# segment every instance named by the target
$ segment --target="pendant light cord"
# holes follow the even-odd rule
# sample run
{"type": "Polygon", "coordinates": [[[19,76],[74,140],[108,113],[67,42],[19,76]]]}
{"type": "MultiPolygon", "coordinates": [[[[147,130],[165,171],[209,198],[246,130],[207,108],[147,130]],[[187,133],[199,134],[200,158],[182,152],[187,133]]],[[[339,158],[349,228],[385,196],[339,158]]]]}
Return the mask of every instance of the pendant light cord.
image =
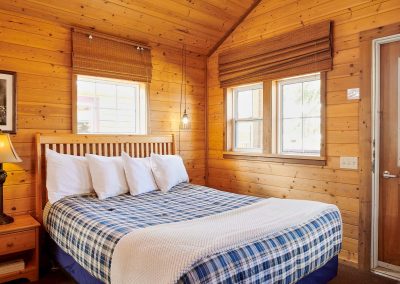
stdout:
{"type": "Polygon", "coordinates": [[[184,44],[184,96],[185,104],[184,102],[185,110],[185,115],[187,110],[186,101],[186,97],[187,95],[186,90],[187,70],[187,60],[186,62],[187,58],[186,47],[184,44]]]}

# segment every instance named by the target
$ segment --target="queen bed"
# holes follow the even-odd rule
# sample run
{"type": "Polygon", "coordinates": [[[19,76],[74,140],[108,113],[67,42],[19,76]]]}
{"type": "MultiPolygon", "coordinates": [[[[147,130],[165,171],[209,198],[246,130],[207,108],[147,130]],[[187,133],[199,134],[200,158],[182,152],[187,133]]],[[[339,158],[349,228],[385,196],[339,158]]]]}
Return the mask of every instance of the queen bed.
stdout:
{"type": "Polygon", "coordinates": [[[180,183],[167,192],[153,191],[135,196],[125,194],[101,200],[94,194],[70,196],[51,204],[46,199],[44,149],[49,148],[61,153],[76,155],[91,153],[108,156],[118,156],[123,150],[136,157],[144,157],[153,152],[161,154],[174,154],[173,136],[92,136],[70,135],[37,135],[38,164],[37,169],[38,218],[42,219],[50,240],[49,244],[53,255],[61,266],[79,283],[311,283],[326,283],[336,276],[338,263],[337,256],[341,248],[342,238],[342,223],[339,211],[336,206],[316,202],[260,198],[235,194],[188,183],[180,183]]]}

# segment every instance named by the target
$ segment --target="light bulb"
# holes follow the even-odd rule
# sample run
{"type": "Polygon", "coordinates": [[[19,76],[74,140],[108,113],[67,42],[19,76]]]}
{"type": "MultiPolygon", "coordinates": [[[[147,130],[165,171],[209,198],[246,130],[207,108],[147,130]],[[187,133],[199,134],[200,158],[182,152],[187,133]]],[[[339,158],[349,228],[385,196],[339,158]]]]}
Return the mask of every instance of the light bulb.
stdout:
{"type": "Polygon", "coordinates": [[[186,125],[189,123],[189,118],[187,114],[185,113],[182,117],[182,122],[185,126],[186,125]]]}

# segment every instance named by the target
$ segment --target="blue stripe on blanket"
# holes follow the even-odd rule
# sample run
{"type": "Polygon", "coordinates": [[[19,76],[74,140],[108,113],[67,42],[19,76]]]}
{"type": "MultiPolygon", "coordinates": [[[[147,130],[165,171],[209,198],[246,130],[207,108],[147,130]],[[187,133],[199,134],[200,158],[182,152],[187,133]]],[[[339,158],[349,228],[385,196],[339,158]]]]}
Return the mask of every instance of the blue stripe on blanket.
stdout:
{"type": "Polygon", "coordinates": [[[302,225],[286,229],[269,235],[265,238],[238,248],[212,255],[202,259],[193,265],[191,270],[181,277],[180,282],[185,284],[194,283],[294,283],[324,265],[341,250],[341,220],[339,212],[331,209],[302,225]]]}
{"type": "MultiPolygon", "coordinates": [[[[47,229],[52,239],[66,252],[91,274],[102,281],[110,283],[111,259],[115,246],[123,236],[136,229],[161,224],[183,221],[208,216],[235,209],[257,202],[260,198],[233,194],[216,190],[201,186],[184,183],[173,188],[170,192],[164,193],[156,191],[136,196],[126,194],[101,201],[93,195],[68,197],[57,202],[51,206],[47,219],[47,229]]],[[[234,283],[241,282],[262,283],[276,280],[280,283],[292,283],[321,266],[339,252],[341,244],[341,221],[339,213],[331,210],[300,226],[280,232],[248,245],[232,250],[212,255],[194,264],[192,269],[182,276],[179,282],[184,283],[234,283]]]]}

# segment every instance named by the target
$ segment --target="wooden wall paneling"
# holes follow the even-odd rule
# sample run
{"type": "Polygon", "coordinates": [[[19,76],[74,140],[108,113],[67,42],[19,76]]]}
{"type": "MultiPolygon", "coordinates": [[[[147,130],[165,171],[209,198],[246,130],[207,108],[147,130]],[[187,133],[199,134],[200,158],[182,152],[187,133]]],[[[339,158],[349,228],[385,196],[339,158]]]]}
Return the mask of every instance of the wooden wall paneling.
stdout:
{"type": "Polygon", "coordinates": [[[263,0],[208,59],[207,82],[207,101],[208,117],[207,121],[208,143],[208,185],[229,191],[240,192],[262,196],[271,196],[319,200],[336,204],[341,210],[344,222],[344,246],[340,257],[341,261],[357,266],[363,266],[364,260],[369,258],[368,245],[368,219],[359,219],[369,205],[368,201],[369,187],[361,180],[369,180],[362,175],[367,171],[369,155],[367,149],[369,141],[361,132],[369,132],[369,123],[364,119],[369,107],[364,105],[369,94],[361,89],[361,101],[348,101],[346,95],[346,89],[360,87],[360,80],[366,75],[359,71],[364,61],[361,54],[359,32],[397,22],[400,11],[400,2],[393,0],[381,0],[374,2],[363,0],[349,1],[283,1],[263,0]],[[326,73],[326,152],[327,166],[308,166],[240,160],[223,159],[223,134],[224,130],[223,119],[223,89],[219,88],[218,73],[218,54],[231,48],[282,34],[308,24],[320,22],[327,20],[333,20],[333,70],[326,73]],[[355,156],[360,158],[359,170],[348,170],[340,169],[339,156],[355,156]]]}
{"type": "MultiPolygon", "coordinates": [[[[17,134],[12,135],[12,142],[24,162],[4,165],[8,175],[5,185],[5,209],[7,213],[14,214],[33,213],[35,209],[35,195],[33,191],[35,177],[34,167],[35,159],[34,136],[37,132],[46,133],[71,133],[73,124],[72,118],[73,108],[71,57],[71,36],[69,26],[37,18],[21,12],[17,13],[0,9],[0,69],[18,72],[17,91],[17,134]]],[[[149,126],[151,133],[160,135],[165,134],[174,134],[178,139],[181,65],[181,48],[152,43],[153,80],[149,88],[149,126]]],[[[187,81],[187,98],[189,114],[193,120],[194,128],[181,131],[181,145],[176,149],[181,151],[192,182],[200,184],[205,183],[205,111],[205,56],[189,50],[187,57],[188,68],[187,81]]],[[[106,149],[101,149],[105,153],[106,149]]]]}
{"type": "Polygon", "coordinates": [[[231,45],[237,45],[241,43],[257,40],[257,38],[267,38],[277,34],[292,30],[305,24],[309,24],[321,21],[329,18],[335,22],[335,38],[341,37],[345,35],[353,34],[363,30],[386,24],[395,22],[397,13],[396,11],[399,7],[399,2],[394,0],[390,1],[381,0],[376,2],[372,2],[363,0],[353,1],[348,0],[344,1],[323,1],[321,4],[316,1],[303,1],[295,9],[294,13],[292,7],[294,3],[288,3],[282,2],[284,5],[278,10],[267,11],[276,14],[268,23],[262,20],[268,18],[266,13],[257,17],[249,16],[243,24],[239,26],[237,30],[244,31],[240,33],[232,33],[221,47],[221,49],[227,48],[231,45]],[[298,19],[301,14],[301,21],[298,19]]]}

